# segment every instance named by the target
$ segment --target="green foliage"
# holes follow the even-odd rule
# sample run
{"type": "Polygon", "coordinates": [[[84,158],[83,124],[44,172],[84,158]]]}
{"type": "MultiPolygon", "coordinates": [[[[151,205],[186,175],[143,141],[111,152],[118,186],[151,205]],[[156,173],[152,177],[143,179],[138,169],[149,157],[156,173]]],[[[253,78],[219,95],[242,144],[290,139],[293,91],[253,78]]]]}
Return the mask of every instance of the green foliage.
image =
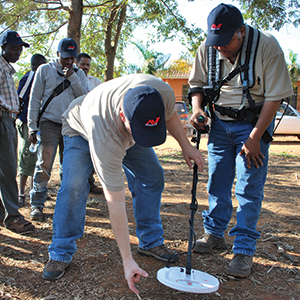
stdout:
{"type": "Polygon", "coordinates": [[[265,30],[273,29],[278,31],[286,24],[293,24],[296,28],[300,23],[300,1],[296,0],[274,0],[270,1],[264,0],[238,0],[244,13],[245,20],[249,19],[254,27],[259,28],[265,30]]]}
{"type": "Polygon", "coordinates": [[[135,43],[137,42],[132,42],[137,48],[140,52],[143,58],[143,62],[141,66],[136,66],[136,69],[141,71],[142,73],[146,74],[150,74],[154,75],[159,69],[163,68],[164,64],[169,60],[170,54],[164,54],[160,52],[150,49],[146,46],[140,41],[141,42],[135,43]]]}
{"type": "MultiPolygon", "coordinates": [[[[48,59],[56,56],[56,45],[61,38],[66,36],[75,12],[74,7],[83,7],[82,23],[80,36],[78,32],[78,40],[80,37],[80,50],[89,53],[93,59],[92,64],[91,74],[103,80],[105,71],[112,62],[107,61],[108,56],[107,49],[111,49],[116,64],[114,77],[124,73],[132,68],[127,66],[123,58],[123,51],[133,39],[133,31],[138,27],[151,29],[150,33],[144,37],[148,45],[175,39],[179,40],[187,49],[187,55],[193,56],[204,37],[204,31],[193,24],[188,27],[186,19],[178,12],[178,5],[176,0],[115,0],[108,1],[90,0],[71,0],[67,1],[53,0],[1,0],[0,5],[0,16],[1,20],[0,33],[8,29],[17,30],[32,45],[22,58],[37,53],[41,53],[48,59]],[[126,3],[126,14],[124,23],[120,25],[120,10],[126,3]],[[120,37],[116,39],[120,27],[122,29],[120,37]],[[107,35],[109,26],[111,26],[111,36],[107,35]],[[114,10],[117,14],[113,15],[114,10]]],[[[248,0],[239,0],[246,13],[244,14],[245,18],[250,18],[255,26],[266,29],[271,27],[278,30],[286,23],[293,23],[296,27],[299,23],[299,0],[275,0],[271,1],[263,0],[252,1],[248,0]]]]}
{"type": "MultiPolygon", "coordinates": [[[[83,10],[80,46],[80,50],[89,53],[93,59],[92,65],[91,74],[95,76],[103,79],[105,68],[107,68],[104,43],[108,42],[111,46],[115,47],[118,73],[124,72],[126,66],[122,57],[123,51],[132,38],[132,33],[137,26],[146,27],[152,26],[154,32],[147,38],[153,43],[160,41],[178,39],[187,47],[188,51],[195,52],[201,41],[202,30],[192,25],[191,28],[187,28],[186,21],[178,12],[177,0],[166,0],[162,1],[152,0],[136,0],[128,1],[126,16],[122,29],[122,33],[117,45],[113,45],[113,40],[109,41],[105,40],[105,35],[112,9],[121,5],[123,1],[119,0],[100,2],[97,0],[81,0],[61,1],[55,0],[51,1],[43,0],[11,0],[0,3],[1,26],[2,32],[8,28],[19,31],[31,45],[28,56],[30,56],[35,53],[41,53],[48,59],[56,56],[55,50],[51,50],[62,37],[66,36],[66,32],[72,6],[81,1],[83,5],[83,10]]],[[[118,26],[117,18],[112,29],[112,37],[117,32],[118,26]]]]}
{"type": "Polygon", "coordinates": [[[288,65],[288,69],[292,85],[294,89],[296,86],[297,81],[299,80],[300,74],[300,67],[298,63],[297,62],[298,54],[295,53],[291,50],[289,50],[289,59],[291,63],[289,64],[288,65]]]}

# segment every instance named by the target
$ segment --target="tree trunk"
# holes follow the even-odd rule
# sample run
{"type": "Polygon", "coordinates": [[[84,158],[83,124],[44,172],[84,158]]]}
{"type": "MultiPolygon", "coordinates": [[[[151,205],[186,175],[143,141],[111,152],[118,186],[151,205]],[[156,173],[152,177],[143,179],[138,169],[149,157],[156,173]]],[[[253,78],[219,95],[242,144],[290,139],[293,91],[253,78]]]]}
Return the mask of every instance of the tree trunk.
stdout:
{"type": "Polygon", "coordinates": [[[105,36],[105,50],[106,62],[105,75],[104,79],[107,81],[113,79],[114,66],[114,62],[116,54],[117,48],[118,43],[123,24],[125,20],[126,15],[127,1],[118,5],[114,4],[114,6],[112,7],[109,20],[107,24],[105,36]],[[114,30],[114,34],[112,33],[114,30]]]}
{"type": "Polygon", "coordinates": [[[67,34],[70,38],[74,39],[77,44],[78,48],[78,55],[80,52],[80,48],[81,28],[83,12],[83,0],[71,0],[70,11],[70,15],[68,25],[67,34]]]}

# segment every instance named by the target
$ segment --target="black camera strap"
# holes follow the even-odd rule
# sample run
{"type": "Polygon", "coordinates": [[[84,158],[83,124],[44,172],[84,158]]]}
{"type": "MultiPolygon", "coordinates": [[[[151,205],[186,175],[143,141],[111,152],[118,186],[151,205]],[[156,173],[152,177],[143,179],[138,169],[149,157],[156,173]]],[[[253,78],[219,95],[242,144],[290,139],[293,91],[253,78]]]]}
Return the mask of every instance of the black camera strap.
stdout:
{"type": "Polygon", "coordinates": [[[62,82],[55,88],[50,96],[47,100],[42,108],[39,113],[37,120],[37,127],[39,127],[39,125],[41,117],[52,100],[52,99],[60,94],[69,87],[71,83],[70,82],[68,79],[66,79],[62,82]]]}

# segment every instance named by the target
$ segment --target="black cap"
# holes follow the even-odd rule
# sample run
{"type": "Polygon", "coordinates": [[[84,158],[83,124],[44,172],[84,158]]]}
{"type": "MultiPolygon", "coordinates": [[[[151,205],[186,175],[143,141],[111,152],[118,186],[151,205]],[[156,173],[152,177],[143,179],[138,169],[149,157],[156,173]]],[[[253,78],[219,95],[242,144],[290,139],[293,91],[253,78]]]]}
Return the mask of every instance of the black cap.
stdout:
{"type": "Polygon", "coordinates": [[[8,30],[3,33],[0,38],[0,46],[2,46],[6,44],[10,44],[16,46],[22,45],[27,48],[31,46],[30,45],[22,40],[22,39],[19,34],[15,31],[8,30]]]}
{"type": "Polygon", "coordinates": [[[154,88],[150,86],[139,86],[128,90],[125,94],[123,101],[123,107],[125,115],[130,124],[132,135],[137,144],[143,147],[153,147],[164,143],[166,139],[166,133],[165,110],[163,100],[159,92],[154,88]]]}
{"type": "Polygon", "coordinates": [[[77,53],[77,43],[71,38],[64,38],[59,42],[58,49],[57,51],[60,52],[61,56],[61,57],[65,58],[72,57],[78,58],[77,53]]]}
{"type": "Polygon", "coordinates": [[[207,20],[208,26],[208,31],[205,46],[224,46],[228,44],[231,40],[236,30],[241,27],[244,22],[243,17],[239,9],[232,5],[222,3],[214,8],[210,13],[207,20]]]}

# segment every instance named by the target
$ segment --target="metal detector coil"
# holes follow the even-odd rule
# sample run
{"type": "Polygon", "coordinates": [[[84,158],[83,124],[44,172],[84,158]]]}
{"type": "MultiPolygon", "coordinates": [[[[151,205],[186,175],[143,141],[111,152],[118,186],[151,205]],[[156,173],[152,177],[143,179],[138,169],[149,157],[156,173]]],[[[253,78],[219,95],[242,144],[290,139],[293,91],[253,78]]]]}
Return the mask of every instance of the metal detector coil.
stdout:
{"type": "MultiPolygon", "coordinates": [[[[198,179],[198,167],[196,163],[194,163],[193,170],[193,176],[192,199],[190,206],[191,213],[190,218],[189,244],[188,245],[187,259],[186,268],[178,267],[171,267],[167,266],[161,269],[157,273],[157,279],[163,284],[171,288],[182,291],[186,292],[195,293],[211,293],[217,291],[219,287],[219,283],[218,279],[213,276],[201,271],[195,270],[191,268],[191,257],[193,245],[193,240],[194,232],[193,228],[194,222],[194,216],[197,209],[196,191],[198,179]]],[[[208,127],[206,126],[202,129],[196,130],[196,136],[192,138],[192,142],[195,142],[195,147],[199,149],[201,134],[208,132],[208,127]]],[[[199,115],[198,122],[202,123],[205,121],[205,117],[199,115]]]]}

